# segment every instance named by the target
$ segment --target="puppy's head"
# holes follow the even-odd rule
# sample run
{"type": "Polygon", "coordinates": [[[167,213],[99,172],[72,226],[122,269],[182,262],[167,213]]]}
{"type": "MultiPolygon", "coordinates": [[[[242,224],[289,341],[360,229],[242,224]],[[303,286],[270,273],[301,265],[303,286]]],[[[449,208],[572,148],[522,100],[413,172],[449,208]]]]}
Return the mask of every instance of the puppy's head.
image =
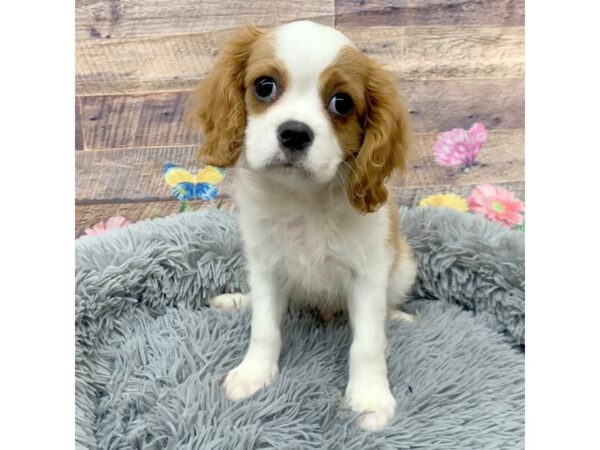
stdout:
{"type": "Polygon", "coordinates": [[[242,156],[246,167],[294,186],[325,185],[335,180],[343,180],[350,203],[360,212],[372,212],[388,198],[384,182],[394,169],[404,169],[409,133],[408,115],[396,90],[394,77],[361,52],[338,30],[303,20],[269,30],[247,26],[225,45],[212,72],[194,93],[194,107],[190,116],[201,123],[205,132],[205,142],[199,153],[202,162],[219,166],[231,166],[242,156]]]}

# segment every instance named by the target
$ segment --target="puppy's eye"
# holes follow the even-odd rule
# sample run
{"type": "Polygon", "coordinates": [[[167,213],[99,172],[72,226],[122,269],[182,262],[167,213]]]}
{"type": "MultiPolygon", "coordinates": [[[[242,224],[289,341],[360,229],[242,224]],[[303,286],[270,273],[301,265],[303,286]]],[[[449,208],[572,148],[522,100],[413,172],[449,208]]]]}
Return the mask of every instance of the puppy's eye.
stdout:
{"type": "Polygon", "coordinates": [[[333,114],[341,117],[345,117],[349,115],[353,108],[354,104],[352,98],[348,94],[344,93],[337,93],[331,98],[328,106],[328,110],[333,114]]]}
{"type": "Polygon", "coordinates": [[[276,98],[277,92],[277,85],[275,80],[270,77],[264,76],[257,79],[254,84],[254,92],[256,97],[260,100],[264,102],[268,102],[272,101],[276,98]]]}

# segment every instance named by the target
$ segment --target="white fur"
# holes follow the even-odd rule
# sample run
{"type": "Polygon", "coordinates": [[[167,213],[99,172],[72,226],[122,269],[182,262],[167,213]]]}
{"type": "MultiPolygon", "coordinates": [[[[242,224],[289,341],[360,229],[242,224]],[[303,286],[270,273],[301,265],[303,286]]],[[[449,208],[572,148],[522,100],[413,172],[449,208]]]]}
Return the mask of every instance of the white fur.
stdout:
{"type": "MultiPolygon", "coordinates": [[[[246,130],[244,151],[239,165],[236,194],[240,224],[248,260],[252,301],[252,328],[249,348],[241,364],[229,373],[224,383],[227,395],[232,401],[245,398],[272,382],[277,375],[281,341],[280,323],[289,301],[331,309],[347,308],[353,333],[353,341],[350,352],[349,380],[345,397],[348,406],[361,414],[357,423],[364,429],[375,430],[384,427],[393,417],[396,404],[387,380],[385,321],[389,310],[403,301],[415,278],[415,264],[409,255],[402,255],[392,272],[394,249],[389,243],[391,202],[375,212],[363,216],[353,209],[346,197],[340,166],[343,156],[318,92],[318,76],[335,58],[340,49],[352,43],[336,30],[308,22],[298,22],[278,28],[276,41],[278,56],[285,64],[291,79],[284,95],[257,117],[249,116],[246,130]],[[296,169],[263,169],[280,152],[275,131],[280,124],[289,119],[304,121],[314,130],[315,140],[307,153],[306,164],[313,174],[309,177],[296,169]]],[[[210,300],[213,306],[227,309],[248,306],[251,299],[227,294],[210,300]]],[[[391,312],[395,318],[410,320],[410,316],[391,312]]]]}
{"type": "Polygon", "coordinates": [[[222,294],[209,299],[208,304],[213,308],[225,310],[230,311],[247,309],[250,305],[250,296],[245,294],[239,293],[230,293],[226,294],[222,294]]]}
{"type": "Polygon", "coordinates": [[[234,400],[245,398],[273,381],[278,372],[277,363],[281,346],[280,322],[288,300],[335,309],[347,307],[354,336],[350,354],[350,374],[345,400],[349,407],[361,414],[357,424],[367,430],[381,429],[393,417],[395,402],[388,385],[385,355],[386,341],[384,332],[386,313],[392,318],[411,322],[412,316],[395,310],[394,306],[403,301],[414,280],[415,267],[413,259],[401,259],[394,273],[389,276],[394,252],[387,242],[389,226],[388,204],[375,213],[360,216],[347,201],[341,185],[332,185],[303,191],[291,189],[252,171],[240,168],[238,173],[237,202],[240,208],[240,225],[244,238],[249,264],[252,295],[252,331],[249,349],[242,363],[228,375],[224,384],[228,397],[234,400]]]}

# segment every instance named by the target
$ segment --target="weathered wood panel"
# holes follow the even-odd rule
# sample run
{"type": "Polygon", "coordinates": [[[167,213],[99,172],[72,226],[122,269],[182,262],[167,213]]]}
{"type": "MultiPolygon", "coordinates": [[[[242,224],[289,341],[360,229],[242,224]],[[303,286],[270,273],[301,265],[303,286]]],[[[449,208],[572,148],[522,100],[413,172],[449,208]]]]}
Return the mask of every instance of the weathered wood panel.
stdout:
{"type": "MultiPolygon", "coordinates": [[[[477,121],[483,122],[489,129],[518,129],[524,127],[524,84],[522,79],[483,79],[475,80],[412,81],[402,83],[401,88],[410,110],[415,130],[422,133],[443,131],[457,127],[467,128],[477,121]]],[[[201,141],[200,132],[189,130],[184,121],[187,92],[166,93],[126,96],[103,96],[81,97],[83,121],[83,134],[87,149],[130,148],[187,145],[196,145],[201,141]]]]}
{"type": "Polygon", "coordinates": [[[80,100],[77,98],[74,99],[75,107],[75,150],[84,150],[84,144],[82,130],[82,121],[80,104],[80,100]]]}
{"type": "MultiPolygon", "coordinates": [[[[173,162],[193,172],[202,167],[195,158],[196,146],[181,147],[149,148],[100,151],[92,152],[79,152],[76,156],[76,202],[103,201],[144,201],[167,200],[171,198],[170,188],[164,182],[162,176],[162,168],[166,162],[173,162]]],[[[486,143],[478,159],[479,165],[466,174],[455,168],[447,168],[437,165],[433,158],[432,148],[437,136],[436,134],[416,135],[415,146],[409,158],[406,175],[402,179],[394,178],[394,185],[413,187],[452,184],[469,184],[485,182],[522,181],[524,177],[524,130],[502,130],[490,132],[486,143]]],[[[234,169],[228,169],[226,179],[219,185],[220,195],[230,196],[232,192],[231,182],[234,175],[234,169]]]]}
{"type": "MultiPolygon", "coordinates": [[[[126,218],[132,223],[138,222],[142,220],[168,216],[173,214],[177,214],[180,207],[180,202],[174,200],[172,201],[144,202],[122,203],[103,203],[79,205],[75,205],[75,238],[85,234],[85,230],[100,222],[105,222],[109,217],[120,215],[126,218]]],[[[206,207],[214,207],[218,206],[222,209],[228,209],[234,207],[230,199],[216,199],[215,201],[209,202],[195,201],[191,202],[191,206],[195,210],[206,207]]]]}
{"type": "Polygon", "coordinates": [[[88,200],[116,201],[165,200],[171,198],[170,189],[165,183],[162,176],[162,168],[169,161],[191,170],[195,169],[198,165],[195,156],[194,147],[182,147],[156,148],[99,151],[95,152],[84,152],[76,155],[76,185],[75,198],[77,203],[88,200]]]}
{"type": "Polygon", "coordinates": [[[405,29],[405,52],[400,59],[402,65],[401,76],[408,80],[424,80],[474,78],[522,78],[524,74],[524,27],[482,28],[458,28],[420,27],[405,29]]]}
{"type": "Polygon", "coordinates": [[[265,26],[273,25],[301,19],[310,19],[333,26],[335,10],[334,0],[275,1],[263,0],[248,1],[242,0],[229,1],[209,0],[196,1],[182,0],[76,0],[76,36],[77,40],[92,39],[106,39],[122,37],[168,34],[194,33],[236,28],[248,23],[265,26]]]}
{"type": "Polygon", "coordinates": [[[189,129],[185,123],[186,104],[188,97],[188,92],[176,92],[146,95],[81,97],[83,124],[83,133],[87,149],[133,147],[144,147],[164,145],[187,145],[200,143],[200,134],[189,129]]]}
{"type": "MultiPolygon", "coordinates": [[[[78,237],[84,234],[86,228],[90,227],[113,216],[120,215],[125,217],[132,223],[142,220],[168,216],[177,213],[180,207],[180,203],[176,201],[158,201],[154,202],[107,203],[85,204],[75,205],[76,220],[75,227],[75,236],[78,237]]],[[[393,191],[399,205],[411,207],[418,205],[420,199],[433,194],[452,192],[467,199],[476,185],[443,185],[427,187],[395,187],[393,191]]],[[[193,209],[196,210],[205,207],[211,207],[219,205],[221,209],[235,209],[235,205],[231,199],[225,198],[209,202],[195,201],[191,203],[193,209]]],[[[494,183],[497,185],[513,191],[522,199],[524,195],[525,184],[521,182],[510,182],[506,183],[494,183]]]]}
{"type": "MultiPolygon", "coordinates": [[[[88,201],[146,201],[167,200],[172,198],[171,190],[166,184],[162,175],[163,166],[170,161],[194,173],[203,166],[195,158],[196,146],[181,147],[151,148],[100,151],[96,152],[84,152],[76,155],[76,202],[80,203],[88,201]]],[[[228,171],[225,178],[219,185],[220,192],[224,195],[228,195],[231,191],[230,182],[231,178],[228,171]]]]}
{"type": "Polygon", "coordinates": [[[407,82],[402,84],[401,89],[407,101],[415,130],[421,132],[443,131],[457,127],[468,128],[475,122],[483,122],[488,129],[515,129],[524,128],[524,79],[483,79],[481,80],[421,81],[407,82]]]}
{"type": "Polygon", "coordinates": [[[446,25],[479,26],[485,25],[496,26],[523,26],[525,13],[524,0],[486,0],[482,1],[460,0],[336,0],[336,24],[341,25],[373,26],[378,25],[404,26],[411,25],[446,25]]]}
{"type": "Polygon", "coordinates": [[[378,61],[386,68],[394,72],[402,79],[409,81],[459,79],[504,78],[522,78],[524,74],[524,27],[495,27],[475,28],[453,27],[373,27],[343,26],[339,28],[364,52],[378,61]]]}
{"type": "MultiPolygon", "coordinates": [[[[358,47],[406,80],[524,77],[524,31],[522,27],[487,28],[425,27],[341,27],[343,31],[356,43],[358,47]]],[[[189,90],[211,70],[223,41],[231,36],[231,31],[209,33],[95,41],[76,42],[76,89],[78,95],[91,95],[162,91],[189,90]]]]}
{"type": "Polygon", "coordinates": [[[214,64],[218,51],[225,41],[233,35],[231,31],[182,35],[144,37],[132,39],[116,39],[98,41],[94,40],[76,42],[76,90],[78,95],[89,95],[161,91],[189,90],[201,79],[205,77],[214,64]]]}

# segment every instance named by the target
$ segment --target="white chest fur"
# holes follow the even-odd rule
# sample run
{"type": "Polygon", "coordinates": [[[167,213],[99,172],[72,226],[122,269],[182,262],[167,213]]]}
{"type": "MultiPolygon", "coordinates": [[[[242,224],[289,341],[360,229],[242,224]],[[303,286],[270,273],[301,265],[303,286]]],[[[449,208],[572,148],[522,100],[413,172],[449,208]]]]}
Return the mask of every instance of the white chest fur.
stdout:
{"type": "Polygon", "coordinates": [[[389,219],[384,207],[376,213],[365,215],[357,214],[349,204],[341,187],[316,189],[306,192],[286,188],[279,184],[259,179],[249,174],[239,178],[236,197],[240,211],[240,224],[248,257],[252,262],[273,273],[280,281],[290,287],[290,299],[318,305],[336,306],[343,300],[346,289],[352,280],[364,273],[367,268],[373,265],[374,260],[383,267],[387,267],[386,259],[391,262],[392,254],[386,243],[389,231],[389,219]]]}

